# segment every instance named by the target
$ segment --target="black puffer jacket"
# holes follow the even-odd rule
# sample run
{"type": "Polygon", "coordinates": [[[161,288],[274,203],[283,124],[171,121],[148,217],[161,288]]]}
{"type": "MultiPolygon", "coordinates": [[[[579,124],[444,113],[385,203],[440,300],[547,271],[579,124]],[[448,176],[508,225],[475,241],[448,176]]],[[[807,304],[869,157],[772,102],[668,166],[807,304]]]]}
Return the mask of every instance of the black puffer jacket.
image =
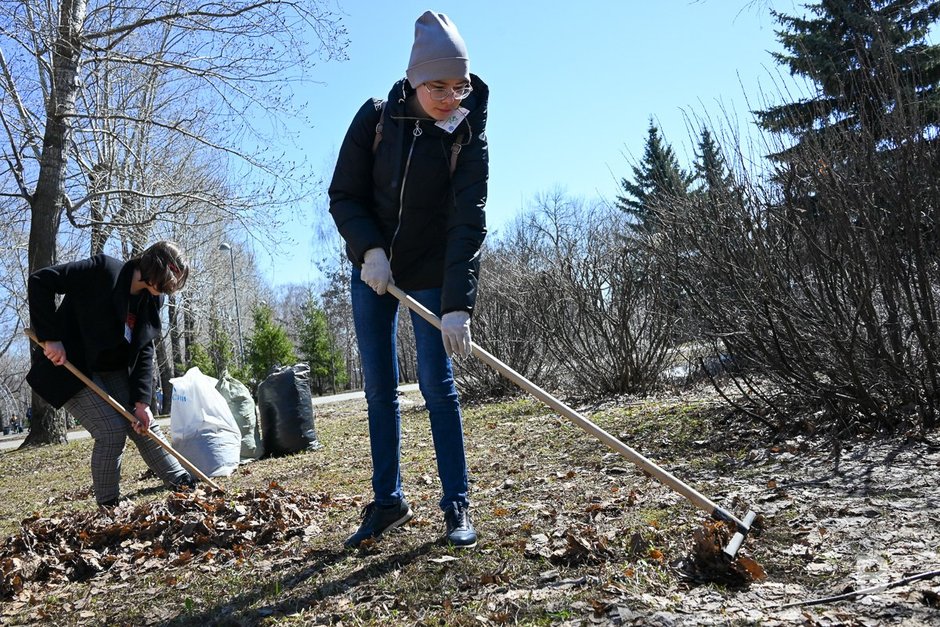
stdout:
{"type": "MultiPolygon", "coordinates": [[[[43,268],[30,275],[27,286],[32,328],[40,341],[57,340],[64,344],[67,358],[75,367],[90,377],[100,354],[124,342],[124,326],[130,298],[130,290],[136,262],[124,262],[106,255],[100,254],[84,260],[43,268]],[[61,304],[56,309],[55,294],[64,294],[61,304]]],[[[160,310],[164,298],[152,296],[144,289],[128,352],[130,398],[118,400],[130,407],[138,401],[150,404],[153,373],[154,340],[161,332],[160,310]]],[[[38,349],[26,379],[33,389],[52,406],[59,408],[85,385],[64,367],[53,365],[38,349]]]]}
{"type": "Polygon", "coordinates": [[[480,251],[486,231],[485,216],[488,174],[488,150],[485,132],[489,89],[478,76],[471,75],[472,94],[460,104],[471,112],[453,133],[448,134],[431,119],[408,116],[405,101],[414,92],[405,78],[395,84],[384,107],[382,139],[373,156],[373,145],[382,102],[370,99],[359,109],[343,141],[329,190],[330,211],[345,242],[350,260],[359,268],[368,249],[382,246],[389,256],[395,284],[403,289],[442,288],[442,313],[459,310],[472,312],[476,297],[480,251]],[[454,173],[450,174],[451,147],[459,137],[461,146],[454,173]]]}

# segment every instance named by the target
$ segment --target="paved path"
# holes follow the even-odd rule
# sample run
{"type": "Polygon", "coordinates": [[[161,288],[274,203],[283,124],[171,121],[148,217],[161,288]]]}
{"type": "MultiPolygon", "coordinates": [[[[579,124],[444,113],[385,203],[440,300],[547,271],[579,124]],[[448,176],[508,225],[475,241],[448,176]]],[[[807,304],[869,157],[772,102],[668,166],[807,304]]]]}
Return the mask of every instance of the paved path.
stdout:
{"type": "MultiPolygon", "coordinates": [[[[333,403],[346,402],[352,400],[364,399],[364,394],[361,390],[347,393],[312,398],[313,405],[321,405],[333,403]]],[[[25,433],[5,436],[0,436],[0,451],[12,450],[18,448],[22,443],[25,438],[25,433]]],[[[82,429],[71,431],[66,435],[69,442],[90,437],[88,432],[82,429]]],[[[405,392],[418,391],[418,384],[408,384],[398,387],[401,391],[405,392]]],[[[165,418],[157,418],[156,423],[165,428],[169,426],[170,421],[169,416],[165,418]]]]}

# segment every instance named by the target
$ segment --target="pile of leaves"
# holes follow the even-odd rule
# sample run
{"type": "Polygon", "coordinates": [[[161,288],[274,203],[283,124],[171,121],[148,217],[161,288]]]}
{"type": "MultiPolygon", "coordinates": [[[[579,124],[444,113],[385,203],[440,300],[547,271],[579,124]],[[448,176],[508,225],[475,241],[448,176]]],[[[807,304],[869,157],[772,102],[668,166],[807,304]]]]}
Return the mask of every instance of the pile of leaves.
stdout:
{"type": "Polygon", "coordinates": [[[10,537],[0,545],[0,599],[6,600],[20,593],[29,582],[61,583],[86,580],[106,570],[132,569],[137,573],[185,565],[198,560],[220,564],[232,562],[238,564],[267,545],[281,547],[280,543],[294,536],[318,534],[319,530],[311,515],[323,506],[329,497],[290,493],[273,481],[266,490],[251,489],[240,494],[206,493],[201,490],[185,493],[173,493],[164,500],[137,505],[128,502],[113,508],[89,512],[67,513],[44,517],[35,515],[22,521],[22,533],[10,537]]]}

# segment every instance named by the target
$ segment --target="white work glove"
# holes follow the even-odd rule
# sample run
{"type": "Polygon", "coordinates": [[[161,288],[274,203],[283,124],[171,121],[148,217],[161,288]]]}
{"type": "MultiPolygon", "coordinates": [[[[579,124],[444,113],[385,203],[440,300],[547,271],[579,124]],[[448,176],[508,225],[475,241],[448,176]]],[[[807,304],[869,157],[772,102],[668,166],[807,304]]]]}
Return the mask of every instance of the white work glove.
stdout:
{"type": "Polygon", "coordinates": [[[457,355],[461,357],[467,357],[471,352],[470,315],[465,311],[453,311],[443,315],[441,319],[441,329],[444,346],[448,356],[457,355]]]}
{"type": "Polygon", "coordinates": [[[361,279],[368,285],[379,295],[383,295],[386,293],[388,284],[394,284],[391,272],[390,264],[383,248],[374,248],[369,250],[365,253],[361,271],[361,279]]]}

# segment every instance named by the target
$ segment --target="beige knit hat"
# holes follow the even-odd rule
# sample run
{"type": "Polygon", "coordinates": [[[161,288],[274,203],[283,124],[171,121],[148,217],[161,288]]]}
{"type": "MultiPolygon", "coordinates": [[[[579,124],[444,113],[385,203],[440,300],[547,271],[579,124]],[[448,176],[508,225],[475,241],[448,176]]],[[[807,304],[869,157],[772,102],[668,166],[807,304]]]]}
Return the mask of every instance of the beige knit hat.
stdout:
{"type": "Polygon", "coordinates": [[[413,88],[425,82],[434,80],[463,79],[469,80],[469,60],[466,46],[456,27],[445,14],[427,11],[416,20],[415,29],[415,38],[406,75],[413,88]]]}

